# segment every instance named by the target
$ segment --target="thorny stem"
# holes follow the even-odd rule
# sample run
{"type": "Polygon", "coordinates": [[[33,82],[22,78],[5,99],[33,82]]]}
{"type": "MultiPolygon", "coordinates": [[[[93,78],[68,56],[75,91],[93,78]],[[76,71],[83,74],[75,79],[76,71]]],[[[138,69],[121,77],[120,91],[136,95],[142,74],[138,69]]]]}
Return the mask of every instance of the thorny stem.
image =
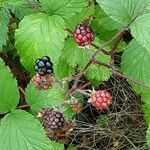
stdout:
{"type": "MultiPolygon", "coordinates": [[[[116,51],[117,46],[119,43],[122,37],[121,35],[127,30],[127,28],[123,28],[120,32],[118,32],[113,38],[106,42],[100,47],[95,44],[91,43],[93,44],[91,45],[97,49],[96,51],[91,57],[88,62],[85,66],[75,77],[75,79],[72,87],[66,95],[66,97],[70,95],[72,92],[76,90],[81,77],[82,77],[85,72],[90,65],[97,62],[98,63],[97,61],[95,57],[96,57],[96,55],[100,52],[102,52],[107,55],[114,55],[115,49],[116,51]],[[116,38],[120,39],[116,41],[118,42],[115,42],[113,49],[109,52],[105,51],[104,48],[105,47],[111,43],[115,40],[116,40],[116,38]]],[[[99,64],[108,68],[110,68],[110,66],[101,62],[99,62],[99,64]]],[[[68,32],[72,35],[73,35],[73,32],[69,29],[67,29],[68,32]]]]}
{"type": "MultiPolygon", "coordinates": [[[[132,82],[140,85],[149,89],[150,89],[150,87],[146,85],[145,85],[139,81],[135,80],[124,75],[117,71],[114,66],[114,58],[115,52],[118,46],[118,45],[122,39],[123,36],[125,31],[129,29],[127,28],[131,25],[129,23],[128,27],[123,28],[121,31],[120,31],[113,37],[108,41],[106,42],[101,46],[100,47],[93,43],[91,45],[97,49],[96,51],[91,57],[88,62],[85,66],[74,78],[74,82],[72,87],[66,95],[66,97],[70,95],[72,92],[72,94],[76,92],[76,91],[80,91],[81,89],[78,88],[78,84],[80,80],[80,79],[83,75],[89,66],[94,63],[98,64],[107,68],[114,74],[118,76],[126,79],[132,82]],[[101,52],[105,54],[106,55],[110,55],[111,57],[111,62],[110,64],[106,64],[95,59],[96,55],[100,52],[101,52]],[[112,43],[113,41],[114,43],[113,47],[110,51],[106,51],[104,48],[108,45],[112,43]]],[[[69,29],[67,29],[68,32],[72,35],[73,35],[73,32],[69,29]]]]}
{"type": "Polygon", "coordinates": [[[145,88],[150,89],[150,86],[146,85],[141,82],[137,80],[135,80],[126,76],[123,74],[119,72],[113,67],[112,66],[101,62],[97,60],[93,62],[99,65],[103,66],[109,69],[113,74],[117,76],[125,79],[139,85],[145,88]]]}

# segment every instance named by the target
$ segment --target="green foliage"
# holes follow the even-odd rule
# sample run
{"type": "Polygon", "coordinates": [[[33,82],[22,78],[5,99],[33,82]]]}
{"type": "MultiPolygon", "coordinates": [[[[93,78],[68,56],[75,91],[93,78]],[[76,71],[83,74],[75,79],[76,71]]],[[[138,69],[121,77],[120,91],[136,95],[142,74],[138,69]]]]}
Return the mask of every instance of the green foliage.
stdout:
{"type": "MultiPolygon", "coordinates": [[[[65,97],[64,97],[65,95],[63,94],[65,94],[63,90],[62,89],[60,84],[56,84],[50,89],[45,91],[43,90],[39,90],[35,88],[32,82],[31,82],[26,89],[26,100],[27,102],[30,106],[33,113],[37,114],[42,108],[50,107],[54,108],[56,107],[60,107],[60,105],[63,101],[65,97]]],[[[71,110],[70,106],[66,105],[64,109],[64,112],[65,116],[69,119],[71,119],[73,115],[73,111],[71,110]]],[[[62,109],[61,111],[63,111],[62,109]]]]}
{"type": "Polygon", "coordinates": [[[76,43],[75,43],[73,38],[69,38],[65,43],[65,45],[63,50],[63,54],[62,56],[64,60],[65,58],[68,63],[69,64],[73,67],[77,66],[77,64],[81,65],[83,67],[86,62],[87,62],[89,58],[88,51],[88,50],[80,48],[76,43]],[[85,63],[84,62],[85,59],[85,63]]]}
{"type": "Polygon", "coordinates": [[[6,45],[6,41],[8,40],[8,34],[7,36],[8,30],[8,26],[7,26],[9,21],[10,15],[7,9],[3,7],[0,7],[0,51],[1,53],[3,49],[3,45],[6,45]]]}
{"type": "Polygon", "coordinates": [[[132,22],[138,15],[140,13],[144,10],[145,6],[145,2],[144,4],[143,0],[112,0],[114,1],[106,0],[97,0],[97,1],[107,14],[108,14],[114,19],[118,21],[124,25],[128,25],[127,24],[132,22]]]}
{"type": "Polygon", "coordinates": [[[0,58],[0,114],[2,114],[6,113],[11,110],[15,108],[17,105],[19,101],[19,94],[17,84],[17,82],[10,72],[10,71],[4,64],[0,58]]]}
{"type": "Polygon", "coordinates": [[[17,18],[22,19],[23,17],[32,13],[34,13],[38,10],[31,8],[34,7],[36,6],[36,3],[31,2],[32,6],[28,5],[30,4],[28,0],[28,2],[25,0],[5,0],[3,4],[3,5],[12,11],[12,13],[14,13],[16,17],[19,17],[17,18]]]}
{"type": "Polygon", "coordinates": [[[144,103],[143,106],[144,116],[147,123],[148,124],[150,124],[150,91],[144,91],[141,96],[142,102],[144,103]]]}
{"type": "MultiPolygon", "coordinates": [[[[141,98],[143,103],[143,109],[147,124],[150,124],[150,104],[149,100],[150,94],[150,90],[145,90],[142,85],[150,86],[150,73],[149,69],[150,59],[150,10],[150,0],[96,0],[97,3],[91,0],[39,0],[39,2],[34,0],[0,0],[0,57],[3,58],[6,64],[10,64],[10,68],[16,77],[18,81],[14,78],[10,71],[0,59],[0,114],[11,112],[1,119],[0,134],[0,141],[1,139],[0,149],[5,150],[35,150],[62,150],[64,145],[53,142],[47,138],[40,122],[30,114],[21,110],[14,110],[18,103],[22,106],[22,101],[19,101],[19,95],[18,85],[22,84],[22,78],[14,73],[12,66],[16,65],[18,69],[24,74],[27,79],[35,73],[33,69],[36,59],[46,55],[50,57],[53,63],[54,75],[57,81],[53,84],[52,88],[45,91],[36,89],[31,81],[26,88],[21,91],[20,99],[29,105],[31,109],[29,111],[35,114],[41,109],[45,107],[53,107],[61,110],[67,119],[72,119],[74,114],[70,105],[65,103],[64,100],[68,102],[71,96],[72,96],[83,102],[85,91],[80,91],[78,86],[84,86],[84,78],[86,83],[91,83],[90,88],[93,86],[107,80],[118,69],[126,76],[128,81],[134,81],[134,84],[130,82],[134,89],[141,94],[141,98]],[[89,23],[95,35],[94,45],[89,45],[86,47],[79,47],[72,34],[78,24],[89,23]],[[120,51],[124,54],[121,56],[121,67],[116,69],[115,64],[111,63],[116,59],[113,51],[117,52],[120,51]],[[130,30],[134,40],[125,42],[126,35],[123,29],[130,30]],[[16,57],[12,52],[16,47],[17,51],[17,59],[12,60],[8,59],[16,57]],[[12,32],[14,23],[18,27],[14,37],[12,32]],[[107,55],[100,51],[101,46],[107,55]],[[3,57],[3,54],[6,55],[6,61],[3,57]],[[98,52],[94,57],[93,54],[97,51],[98,52]],[[15,40],[15,47],[12,45],[15,40]],[[92,60],[96,60],[97,64],[92,60]],[[20,62],[15,61],[20,59],[20,62]],[[26,70],[28,75],[26,77],[26,70]],[[140,84],[135,84],[135,82],[140,84]]],[[[104,127],[108,125],[109,121],[107,116],[103,115],[97,120],[98,125],[104,127]]],[[[147,132],[147,140],[149,146],[150,144],[150,126],[147,132]]],[[[23,84],[27,82],[26,80],[23,84]]]]}
{"type": "Polygon", "coordinates": [[[36,59],[44,55],[50,56],[50,57],[55,64],[59,59],[59,56],[61,56],[63,46],[66,35],[65,29],[65,25],[64,21],[61,17],[56,15],[50,16],[46,14],[42,13],[36,13],[38,14],[34,14],[24,17],[24,18],[20,23],[19,28],[16,32],[16,48],[18,49],[18,53],[21,59],[21,61],[25,68],[32,73],[33,73],[33,67],[36,59]]]}
{"type": "Polygon", "coordinates": [[[33,82],[31,82],[26,89],[26,99],[27,103],[31,106],[31,109],[37,112],[42,108],[47,107],[54,107],[52,106],[56,107],[57,106],[63,101],[64,97],[64,93],[59,84],[53,85],[54,86],[50,89],[45,91],[44,90],[40,90],[36,89],[32,83],[33,82]]]}
{"type": "Polygon", "coordinates": [[[122,71],[129,77],[139,81],[144,84],[146,85],[150,85],[150,80],[149,76],[150,74],[149,70],[150,58],[149,60],[150,55],[150,51],[139,44],[137,41],[133,40],[126,48],[122,58],[122,71]]]}
{"type": "Polygon", "coordinates": [[[100,32],[100,34],[102,29],[100,28],[104,28],[111,31],[113,30],[117,30],[121,28],[122,26],[122,24],[113,19],[103,11],[104,10],[99,7],[101,6],[96,6],[95,9],[95,15],[94,13],[95,18],[94,20],[95,24],[97,24],[97,26],[95,28],[95,30],[100,32]]]}
{"type": "Polygon", "coordinates": [[[146,135],[147,141],[147,143],[150,148],[150,124],[149,127],[147,131],[147,137],[146,135]]]}
{"type": "Polygon", "coordinates": [[[65,58],[60,57],[59,62],[55,65],[55,69],[54,73],[55,71],[55,76],[59,79],[64,79],[62,78],[68,77],[74,74],[75,72],[74,68],[67,62],[65,58]]]}
{"type": "MultiPolygon", "coordinates": [[[[91,56],[94,52],[95,51],[91,46],[89,49],[85,49],[81,48],[75,43],[73,39],[68,39],[66,42],[65,47],[64,45],[63,56],[61,57],[65,58],[68,63],[69,64],[73,67],[79,66],[79,68],[83,68],[87,63],[89,60],[91,56]]],[[[102,66],[100,66],[96,64],[92,64],[87,70],[86,72],[86,76],[91,82],[95,84],[108,79],[110,77],[111,73],[109,70],[102,66]]],[[[99,53],[97,57],[97,59],[105,63],[109,63],[110,61],[110,57],[103,54],[104,53],[99,53]]]]}
{"type": "Polygon", "coordinates": [[[101,115],[96,121],[99,127],[104,127],[105,129],[106,125],[107,127],[109,123],[109,119],[107,115],[101,115]]]}
{"type": "Polygon", "coordinates": [[[135,20],[131,26],[131,31],[136,40],[144,47],[148,50],[150,49],[150,43],[149,39],[150,35],[149,37],[150,29],[150,14],[143,14],[143,15],[139,17],[135,20]]]}
{"type": "MultiPolygon", "coordinates": [[[[53,147],[55,147],[55,143],[49,141],[45,134],[45,132],[42,126],[37,119],[36,119],[31,115],[24,111],[20,110],[16,110],[6,115],[3,119],[0,126],[0,138],[1,142],[0,147],[1,150],[6,150],[10,149],[17,150],[30,150],[28,149],[35,150],[33,149],[40,150],[54,150],[53,147]]],[[[56,146],[58,149],[56,150],[62,150],[62,145],[56,145],[56,146]]]]}
{"type": "Polygon", "coordinates": [[[76,12],[81,12],[84,7],[88,5],[89,0],[67,0],[63,1],[57,0],[40,0],[40,2],[43,8],[46,12],[51,14],[52,15],[58,15],[63,17],[64,18],[69,18],[73,16],[76,12]]]}
{"type": "Polygon", "coordinates": [[[94,14],[95,10],[94,4],[90,3],[92,4],[90,4],[86,7],[84,8],[82,12],[78,13],[77,13],[73,16],[72,17],[67,19],[65,17],[66,26],[69,30],[70,29],[74,30],[78,24],[80,24],[84,21],[89,18],[94,14]]]}
{"type": "MultiPolygon", "coordinates": [[[[92,64],[87,70],[86,75],[87,79],[88,79],[94,84],[100,84],[100,82],[105,81],[107,81],[111,75],[112,74],[110,70],[103,66],[96,64],[92,64]]],[[[106,55],[105,56],[102,52],[97,55],[97,60],[101,61],[103,63],[109,64],[110,62],[110,57],[106,55]]]]}
{"type": "Polygon", "coordinates": [[[71,145],[68,149],[67,147],[67,150],[76,150],[78,149],[72,146],[71,145]]]}

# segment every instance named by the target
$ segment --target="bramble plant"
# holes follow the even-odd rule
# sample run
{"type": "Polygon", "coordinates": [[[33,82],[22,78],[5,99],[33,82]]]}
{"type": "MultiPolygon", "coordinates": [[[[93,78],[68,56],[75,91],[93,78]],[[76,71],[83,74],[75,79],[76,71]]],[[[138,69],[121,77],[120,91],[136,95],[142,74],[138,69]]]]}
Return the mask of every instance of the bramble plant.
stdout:
{"type": "MultiPolygon", "coordinates": [[[[98,86],[108,81],[111,77],[115,76],[122,80],[128,81],[129,86],[131,85],[135,92],[141,96],[142,105],[145,121],[149,127],[145,136],[148,145],[150,148],[150,73],[149,69],[150,61],[150,0],[0,0],[0,112],[1,116],[0,129],[0,150],[63,150],[65,148],[69,150],[77,149],[77,147],[71,147],[68,136],[75,128],[78,124],[74,116],[81,113],[85,106],[89,106],[97,112],[101,113],[101,119],[96,122],[101,122],[104,116],[105,122],[102,126],[109,125],[109,117],[112,113],[116,103],[114,96],[111,90],[106,88],[98,89],[98,86]],[[117,54],[121,59],[117,63],[117,54]],[[70,146],[66,148],[65,144],[70,146]],[[129,35],[132,38],[128,39],[129,35]]],[[[128,141],[134,149],[138,149],[138,146],[133,144],[130,138],[128,141]]]]}

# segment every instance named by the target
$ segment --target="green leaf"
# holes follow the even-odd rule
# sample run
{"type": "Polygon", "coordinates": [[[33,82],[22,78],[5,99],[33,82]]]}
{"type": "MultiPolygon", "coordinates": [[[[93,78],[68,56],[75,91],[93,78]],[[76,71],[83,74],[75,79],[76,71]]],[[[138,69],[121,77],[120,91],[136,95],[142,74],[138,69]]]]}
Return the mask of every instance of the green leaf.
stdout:
{"type": "Polygon", "coordinates": [[[48,56],[52,59],[53,63],[56,63],[61,55],[64,44],[65,37],[67,36],[65,29],[65,23],[63,19],[59,16],[56,15],[50,16],[46,14],[42,13],[37,13],[39,14],[34,14],[24,17],[24,18],[20,23],[19,28],[20,29],[16,30],[16,36],[15,34],[16,40],[16,47],[18,50],[19,55],[22,63],[27,70],[33,73],[33,69],[35,60],[40,57],[44,55],[48,56]]]}
{"type": "Polygon", "coordinates": [[[147,130],[146,140],[149,147],[150,149],[150,124],[147,130]]]}
{"type": "Polygon", "coordinates": [[[81,12],[84,7],[88,5],[89,0],[40,0],[40,2],[44,10],[49,13],[53,15],[58,15],[63,17],[64,18],[69,18],[73,16],[76,12],[81,12]]]}
{"type": "Polygon", "coordinates": [[[93,20],[93,24],[97,25],[96,26],[95,28],[97,28],[95,29],[100,31],[95,31],[101,33],[102,36],[104,34],[100,32],[102,31],[100,30],[103,30],[100,28],[106,28],[104,29],[111,30],[106,32],[108,32],[112,31],[113,30],[117,30],[121,28],[122,28],[122,24],[117,22],[117,21],[113,19],[102,10],[104,9],[102,9],[98,6],[96,6],[95,9],[95,13],[94,15],[95,19],[93,20]]]}
{"type": "MultiPolygon", "coordinates": [[[[74,67],[77,65],[79,66],[79,69],[82,69],[88,62],[91,56],[95,50],[91,47],[89,48],[91,49],[85,49],[81,48],[75,43],[73,39],[68,39],[65,44],[63,52],[63,56],[70,65],[74,67]]],[[[93,64],[87,70],[86,75],[87,79],[88,79],[94,83],[97,83],[101,81],[107,80],[110,76],[111,75],[110,71],[106,68],[105,67],[93,64]]],[[[104,63],[109,63],[110,61],[110,57],[105,55],[101,53],[102,54],[99,54],[97,58],[104,63]]]]}
{"type": "Polygon", "coordinates": [[[97,1],[100,5],[103,10],[114,19],[118,21],[124,25],[126,25],[132,22],[138,15],[139,14],[144,10],[145,4],[143,1],[144,0],[110,0],[112,1],[108,0],[97,0],[97,1]]]}
{"type": "Polygon", "coordinates": [[[66,119],[71,120],[74,114],[74,113],[71,106],[69,105],[65,105],[64,111],[63,115],[64,113],[65,118],[68,118],[66,119]]]}
{"type": "Polygon", "coordinates": [[[141,96],[141,99],[144,104],[143,105],[144,117],[148,125],[149,123],[150,125],[150,91],[144,91],[141,96]]]}
{"type": "MultiPolygon", "coordinates": [[[[3,150],[54,150],[55,144],[54,142],[50,142],[48,138],[46,137],[45,132],[42,126],[38,120],[33,117],[33,116],[22,110],[15,110],[15,111],[5,116],[1,123],[0,130],[0,142],[1,140],[0,149],[3,150]]],[[[60,145],[57,150],[61,150],[63,149],[63,145],[60,145]]],[[[58,146],[57,143],[56,146],[58,146]]]]}
{"type": "Polygon", "coordinates": [[[75,73],[75,69],[65,60],[67,59],[65,59],[61,57],[60,57],[59,61],[56,65],[55,67],[55,71],[53,72],[55,72],[55,76],[59,79],[64,79],[62,78],[68,77],[74,74],[75,73]]]}
{"type": "MultiPolygon", "coordinates": [[[[109,77],[110,77],[112,73],[111,72],[109,69],[101,65],[96,64],[92,64],[87,70],[85,75],[88,80],[89,80],[94,84],[98,84],[103,81],[107,81],[109,77]]],[[[103,63],[108,64],[109,64],[111,60],[110,56],[106,55],[101,52],[102,53],[98,53],[96,57],[97,60],[103,63]]]]}
{"type": "Polygon", "coordinates": [[[89,5],[83,9],[83,11],[79,13],[77,13],[73,16],[71,18],[65,19],[66,25],[67,28],[70,29],[75,30],[75,29],[77,25],[82,23],[83,21],[90,18],[90,16],[92,16],[94,14],[95,10],[95,5],[91,3],[91,5],[89,5]]]}
{"type": "Polygon", "coordinates": [[[146,85],[150,85],[150,72],[149,68],[150,60],[150,51],[147,49],[141,46],[137,41],[134,40],[130,42],[130,43],[125,50],[122,57],[122,63],[121,65],[123,73],[124,73],[130,78],[137,80],[146,85]]]}
{"type": "Polygon", "coordinates": [[[5,6],[13,12],[11,13],[14,13],[16,17],[19,17],[17,18],[22,19],[23,17],[32,13],[35,13],[37,10],[36,9],[32,9],[32,7],[35,7],[33,8],[37,7],[36,4],[37,3],[33,3],[31,2],[29,6],[29,2],[28,2],[25,0],[5,0],[3,4],[5,6]],[[32,4],[33,6],[31,6],[32,4]]]}
{"type": "Polygon", "coordinates": [[[19,101],[19,94],[17,84],[17,82],[13,76],[10,71],[4,64],[0,58],[0,114],[6,113],[11,110],[15,108],[17,105],[19,101]]]}
{"type": "MultiPolygon", "coordinates": [[[[47,90],[45,91],[41,90],[37,90],[32,83],[30,83],[27,88],[26,91],[26,100],[27,102],[30,106],[33,113],[37,114],[42,108],[50,107],[54,108],[52,107],[57,107],[59,106],[60,108],[60,105],[63,101],[65,96],[64,93],[64,92],[59,84],[54,84],[52,88],[52,89],[47,90]]],[[[71,119],[74,113],[73,112],[70,106],[69,105],[65,105],[64,110],[60,110],[63,111],[65,116],[67,119],[71,119]]]]}
{"type": "Polygon", "coordinates": [[[66,149],[69,150],[77,150],[77,148],[72,146],[70,146],[66,149]]]}
{"type": "Polygon", "coordinates": [[[81,48],[75,43],[73,38],[68,38],[66,42],[63,50],[63,54],[62,56],[70,65],[74,67],[78,64],[80,64],[80,66],[83,66],[85,61],[86,62],[87,62],[89,58],[88,50],[83,49],[81,48]]]}
{"type": "Polygon", "coordinates": [[[8,30],[8,25],[10,16],[9,13],[7,9],[3,7],[0,7],[0,51],[1,53],[3,49],[3,45],[6,45],[6,41],[8,40],[8,34],[7,36],[8,30]]]}
{"type": "Polygon", "coordinates": [[[26,99],[27,103],[31,106],[31,108],[34,112],[38,112],[41,108],[48,107],[55,107],[60,105],[60,104],[64,99],[64,91],[62,90],[60,85],[58,84],[54,84],[52,88],[48,90],[45,91],[36,89],[33,84],[32,82],[31,82],[26,89],[26,99]]]}
{"type": "Polygon", "coordinates": [[[135,20],[131,26],[131,32],[135,39],[143,46],[148,49],[150,49],[150,40],[149,42],[150,36],[150,12],[149,14],[145,14],[139,17],[135,20]]]}
{"type": "MultiPolygon", "coordinates": [[[[103,81],[107,81],[111,75],[112,73],[106,68],[102,66],[100,66],[96,64],[92,64],[88,69],[86,73],[86,78],[92,82],[94,84],[98,84],[103,81]]],[[[104,56],[103,57],[104,59],[104,56]]]]}

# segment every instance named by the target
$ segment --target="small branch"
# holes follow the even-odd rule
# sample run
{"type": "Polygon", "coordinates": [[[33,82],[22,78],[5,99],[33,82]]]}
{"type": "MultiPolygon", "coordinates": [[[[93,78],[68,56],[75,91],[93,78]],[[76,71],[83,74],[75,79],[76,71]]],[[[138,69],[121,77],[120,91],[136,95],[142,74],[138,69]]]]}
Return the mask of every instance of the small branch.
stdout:
{"type": "Polygon", "coordinates": [[[120,32],[118,34],[117,40],[115,42],[113,47],[111,51],[109,51],[109,54],[112,55],[114,54],[116,49],[117,49],[118,45],[122,39],[123,36],[125,31],[127,31],[125,29],[120,32]]]}
{"type": "Polygon", "coordinates": [[[111,66],[105,63],[101,62],[97,60],[93,60],[93,62],[97,64],[105,67],[109,69],[111,68],[111,66]]]}
{"type": "Polygon", "coordinates": [[[113,69],[114,63],[115,59],[114,61],[115,57],[115,52],[118,46],[118,45],[122,39],[122,38],[124,34],[125,30],[122,30],[118,35],[118,36],[113,46],[113,47],[109,52],[109,53],[111,56],[111,60],[110,64],[113,69]]]}
{"type": "Polygon", "coordinates": [[[99,64],[97,65],[103,66],[109,69],[110,69],[111,72],[119,77],[121,77],[127,80],[139,85],[145,88],[150,89],[150,86],[144,84],[137,80],[135,80],[126,76],[123,74],[117,71],[114,67],[112,69],[112,66],[101,62],[97,60],[94,60],[94,63],[99,64]]]}
{"type": "MultiPolygon", "coordinates": [[[[86,89],[84,88],[88,86],[92,84],[89,82],[79,87],[78,89],[83,90],[81,89],[86,89]]],[[[76,90],[72,92],[72,95],[76,93],[76,90]]]]}
{"type": "Polygon", "coordinates": [[[9,66],[13,74],[16,78],[18,81],[25,82],[26,85],[28,80],[27,77],[26,79],[24,72],[19,68],[18,67],[14,62],[14,61],[9,58],[6,54],[2,53],[0,53],[0,57],[3,59],[7,66],[8,65],[9,66]]]}
{"type": "Polygon", "coordinates": [[[127,80],[139,85],[142,86],[142,87],[150,90],[150,86],[149,85],[145,85],[145,84],[137,80],[135,80],[126,76],[125,75],[121,73],[116,71],[116,69],[115,71],[113,68],[112,73],[118,76],[119,77],[121,77],[127,80]]]}
{"type": "Polygon", "coordinates": [[[19,87],[19,89],[23,95],[25,95],[25,91],[21,88],[23,87],[19,87]]]}
{"type": "Polygon", "coordinates": [[[65,30],[73,36],[74,32],[70,29],[67,29],[65,30]]]}
{"type": "Polygon", "coordinates": [[[101,52],[100,51],[104,53],[106,55],[110,55],[109,52],[108,52],[102,48],[101,48],[95,44],[93,43],[90,44],[99,51],[97,52],[101,52]]]}
{"type": "Polygon", "coordinates": [[[94,62],[90,59],[89,61],[81,71],[76,75],[73,86],[72,87],[67,95],[69,94],[77,88],[77,85],[80,80],[80,79],[84,73],[87,68],[94,62]]]}
{"type": "Polygon", "coordinates": [[[20,109],[27,108],[31,106],[27,104],[19,106],[16,108],[20,109]]]}
{"type": "MultiPolygon", "coordinates": [[[[85,66],[75,77],[74,83],[72,87],[66,95],[66,97],[75,90],[77,89],[78,81],[79,83],[80,79],[88,67],[93,63],[100,63],[100,65],[102,65],[108,68],[109,66],[109,68],[111,67],[107,64],[105,64],[101,62],[97,62],[95,59],[96,55],[100,52],[102,52],[107,55],[109,55],[111,54],[103,49],[103,48],[110,44],[111,43],[117,38],[121,36],[124,32],[125,30],[126,32],[127,28],[124,28],[119,32],[111,39],[103,44],[101,47],[99,47],[96,45],[92,43],[91,45],[97,49],[97,50],[91,57],[88,62],[85,66]]],[[[69,29],[67,29],[68,32],[72,35],[73,35],[73,32],[69,29]]],[[[119,41],[119,39],[117,43],[116,41],[116,46],[118,45],[119,41]]]]}
{"type": "Polygon", "coordinates": [[[91,94],[88,93],[83,90],[77,89],[76,90],[76,91],[83,94],[83,95],[87,95],[85,96],[91,97],[91,94]]]}

